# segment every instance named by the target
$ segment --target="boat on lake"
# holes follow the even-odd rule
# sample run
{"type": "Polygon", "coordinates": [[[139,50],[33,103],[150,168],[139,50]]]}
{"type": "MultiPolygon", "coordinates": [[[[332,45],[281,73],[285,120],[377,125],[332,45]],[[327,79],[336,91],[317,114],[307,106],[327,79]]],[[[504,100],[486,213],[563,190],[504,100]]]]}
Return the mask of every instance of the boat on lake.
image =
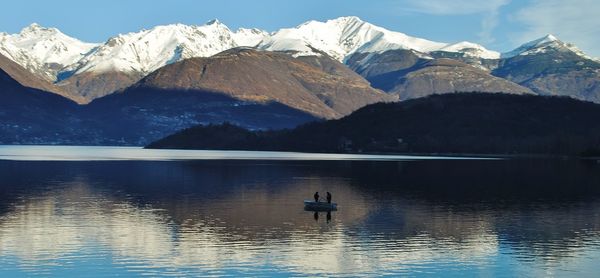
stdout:
{"type": "Polygon", "coordinates": [[[337,203],[317,202],[309,200],[304,200],[304,209],[310,211],[336,211],[337,209],[337,203]]]}

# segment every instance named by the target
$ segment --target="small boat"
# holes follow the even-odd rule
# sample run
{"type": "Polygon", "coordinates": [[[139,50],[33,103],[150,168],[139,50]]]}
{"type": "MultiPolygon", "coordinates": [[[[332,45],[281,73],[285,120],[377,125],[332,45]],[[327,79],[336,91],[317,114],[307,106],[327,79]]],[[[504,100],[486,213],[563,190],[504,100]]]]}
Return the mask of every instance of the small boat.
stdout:
{"type": "Polygon", "coordinates": [[[304,200],[304,209],[310,211],[336,211],[337,209],[337,203],[317,202],[309,200],[304,200]]]}

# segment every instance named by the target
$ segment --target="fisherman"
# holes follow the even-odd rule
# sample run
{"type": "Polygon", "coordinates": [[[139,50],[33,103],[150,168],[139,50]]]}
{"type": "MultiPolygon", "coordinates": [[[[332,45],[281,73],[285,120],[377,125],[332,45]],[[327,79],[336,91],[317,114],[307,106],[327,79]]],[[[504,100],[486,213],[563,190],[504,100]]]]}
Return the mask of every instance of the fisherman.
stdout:
{"type": "Polygon", "coordinates": [[[315,202],[318,202],[319,200],[319,195],[318,191],[316,192],[315,192],[314,196],[315,202]]]}
{"type": "Polygon", "coordinates": [[[332,196],[330,192],[327,192],[326,199],[327,199],[327,203],[331,204],[331,202],[332,196]]]}

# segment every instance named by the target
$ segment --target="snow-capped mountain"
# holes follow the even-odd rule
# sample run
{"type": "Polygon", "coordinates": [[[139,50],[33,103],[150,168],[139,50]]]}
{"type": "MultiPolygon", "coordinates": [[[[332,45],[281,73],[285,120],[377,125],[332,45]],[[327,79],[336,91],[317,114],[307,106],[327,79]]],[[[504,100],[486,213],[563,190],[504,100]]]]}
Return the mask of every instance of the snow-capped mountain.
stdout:
{"type": "Polygon", "coordinates": [[[225,50],[240,46],[256,47],[264,50],[277,51],[294,51],[296,56],[317,55],[325,53],[342,62],[355,53],[380,53],[389,50],[403,49],[416,51],[426,56],[428,52],[439,51],[462,53],[470,57],[489,59],[499,59],[498,52],[487,50],[483,46],[469,42],[449,43],[437,42],[409,36],[399,32],[394,32],[361,20],[360,18],[351,16],[321,22],[317,21],[309,21],[293,28],[285,28],[271,34],[263,30],[241,28],[234,32],[217,20],[213,20],[201,26],[193,26],[181,24],[158,26],[148,30],[117,35],[100,44],[85,43],[65,35],[55,28],[45,28],[35,24],[25,28],[18,35],[0,34],[0,53],[33,72],[51,81],[58,81],[73,74],[115,72],[132,72],[146,74],[168,64],[188,58],[197,57],[208,57],[225,50]]]}
{"type": "Polygon", "coordinates": [[[261,43],[258,47],[273,51],[298,51],[297,55],[314,55],[321,51],[338,60],[343,60],[355,52],[381,52],[394,49],[410,49],[422,52],[427,52],[439,49],[448,44],[412,37],[402,33],[390,31],[363,21],[356,17],[342,17],[324,22],[310,21],[293,28],[282,29],[276,32],[272,36],[261,43]]]}
{"type": "Polygon", "coordinates": [[[566,95],[576,98],[600,103],[600,62],[586,55],[575,46],[561,41],[553,35],[547,35],[543,37],[524,44],[512,51],[503,54],[497,68],[493,70],[492,74],[512,81],[532,89],[535,93],[543,95],[566,95]]]}
{"type": "Polygon", "coordinates": [[[523,56],[544,53],[550,50],[565,52],[569,51],[574,53],[584,58],[589,59],[593,59],[585,54],[585,53],[572,44],[566,43],[560,40],[555,36],[549,33],[548,35],[532,41],[526,43],[509,52],[504,53],[500,56],[503,58],[511,58],[516,56],[523,55],[523,56]]]}
{"type": "Polygon", "coordinates": [[[107,42],[90,53],[71,67],[75,74],[86,72],[94,72],[98,73],[111,71],[148,73],[168,64],[185,59],[195,57],[207,57],[238,46],[255,46],[265,33],[257,30],[242,29],[235,34],[225,25],[215,19],[202,26],[193,26],[177,24],[155,27],[149,30],[143,30],[139,32],[124,34],[111,38],[107,42]]]}
{"type": "Polygon", "coordinates": [[[64,34],[55,28],[44,28],[35,23],[23,29],[20,33],[11,35],[4,33],[0,35],[0,54],[4,55],[32,72],[37,74],[46,79],[53,81],[59,71],[66,67],[75,63],[84,57],[89,52],[97,46],[97,44],[83,42],[64,34]]]}
{"type": "Polygon", "coordinates": [[[374,62],[372,57],[389,57],[379,55],[391,50],[399,52],[407,51],[419,59],[434,60],[442,58],[458,60],[474,67],[503,76],[515,76],[516,67],[523,69],[522,65],[504,61],[512,57],[521,57],[541,53],[564,56],[560,59],[548,58],[548,61],[561,60],[561,67],[580,58],[586,61],[575,61],[573,69],[590,62],[595,69],[597,61],[587,56],[573,45],[565,43],[550,35],[527,43],[510,52],[501,54],[474,43],[464,41],[455,43],[436,42],[389,30],[366,22],[357,17],[350,16],[324,21],[309,21],[292,28],[285,28],[272,33],[263,30],[241,28],[234,32],[216,19],[200,26],[177,24],[158,26],[148,30],[117,35],[100,44],[86,43],[70,37],[53,28],[45,28],[33,23],[17,34],[0,33],[0,53],[38,76],[54,83],[72,95],[81,96],[88,101],[127,87],[152,72],[168,64],[195,57],[208,57],[229,49],[242,46],[269,51],[290,51],[295,56],[318,56],[325,54],[349,66],[360,64],[361,69],[374,62]]]}
{"type": "Polygon", "coordinates": [[[267,31],[256,29],[248,29],[240,28],[237,32],[233,32],[226,26],[217,20],[212,20],[201,26],[192,26],[180,24],[157,26],[151,29],[125,34],[120,34],[107,40],[104,44],[85,43],[61,33],[58,29],[41,27],[37,24],[30,25],[17,34],[0,33],[0,53],[31,71],[51,81],[57,81],[59,74],[70,71],[69,75],[87,72],[101,73],[110,71],[123,72],[137,72],[146,74],[168,64],[184,59],[194,57],[208,57],[225,50],[240,46],[255,46],[270,35],[267,31]]]}
{"type": "Polygon", "coordinates": [[[364,21],[357,17],[342,17],[324,22],[310,21],[293,28],[281,29],[262,42],[259,47],[266,50],[277,51],[297,51],[296,55],[319,55],[319,52],[323,52],[336,59],[343,61],[355,53],[380,53],[390,50],[413,50],[424,54],[434,51],[441,51],[463,53],[467,56],[488,59],[499,59],[500,53],[488,50],[482,46],[471,42],[450,43],[437,42],[409,36],[403,33],[391,31],[364,21]]]}

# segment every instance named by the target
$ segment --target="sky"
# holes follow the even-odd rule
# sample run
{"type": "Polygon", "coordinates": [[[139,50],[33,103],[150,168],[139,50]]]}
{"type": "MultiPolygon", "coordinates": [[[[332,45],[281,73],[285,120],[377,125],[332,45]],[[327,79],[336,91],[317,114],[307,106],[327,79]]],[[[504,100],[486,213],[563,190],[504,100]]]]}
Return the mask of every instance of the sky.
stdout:
{"type": "Polygon", "coordinates": [[[292,1],[270,0],[171,0],[167,1],[137,0],[109,0],[95,1],[73,0],[20,0],[3,2],[0,20],[0,32],[15,33],[34,22],[47,27],[56,27],[66,34],[88,42],[103,42],[117,34],[149,29],[157,25],[176,23],[200,25],[216,18],[233,30],[242,27],[275,31],[281,28],[295,26],[309,20],[324,20],[353,15],[373,24],[409,35],[436,41],[452,43],[462,41],[476,42],[490,49],[503,52],[511,50],[523,43],[552,33],[563,41],[574,44],[591,56],[600,57],[600,0],[369,0],[312,0],[292,1]]]}

